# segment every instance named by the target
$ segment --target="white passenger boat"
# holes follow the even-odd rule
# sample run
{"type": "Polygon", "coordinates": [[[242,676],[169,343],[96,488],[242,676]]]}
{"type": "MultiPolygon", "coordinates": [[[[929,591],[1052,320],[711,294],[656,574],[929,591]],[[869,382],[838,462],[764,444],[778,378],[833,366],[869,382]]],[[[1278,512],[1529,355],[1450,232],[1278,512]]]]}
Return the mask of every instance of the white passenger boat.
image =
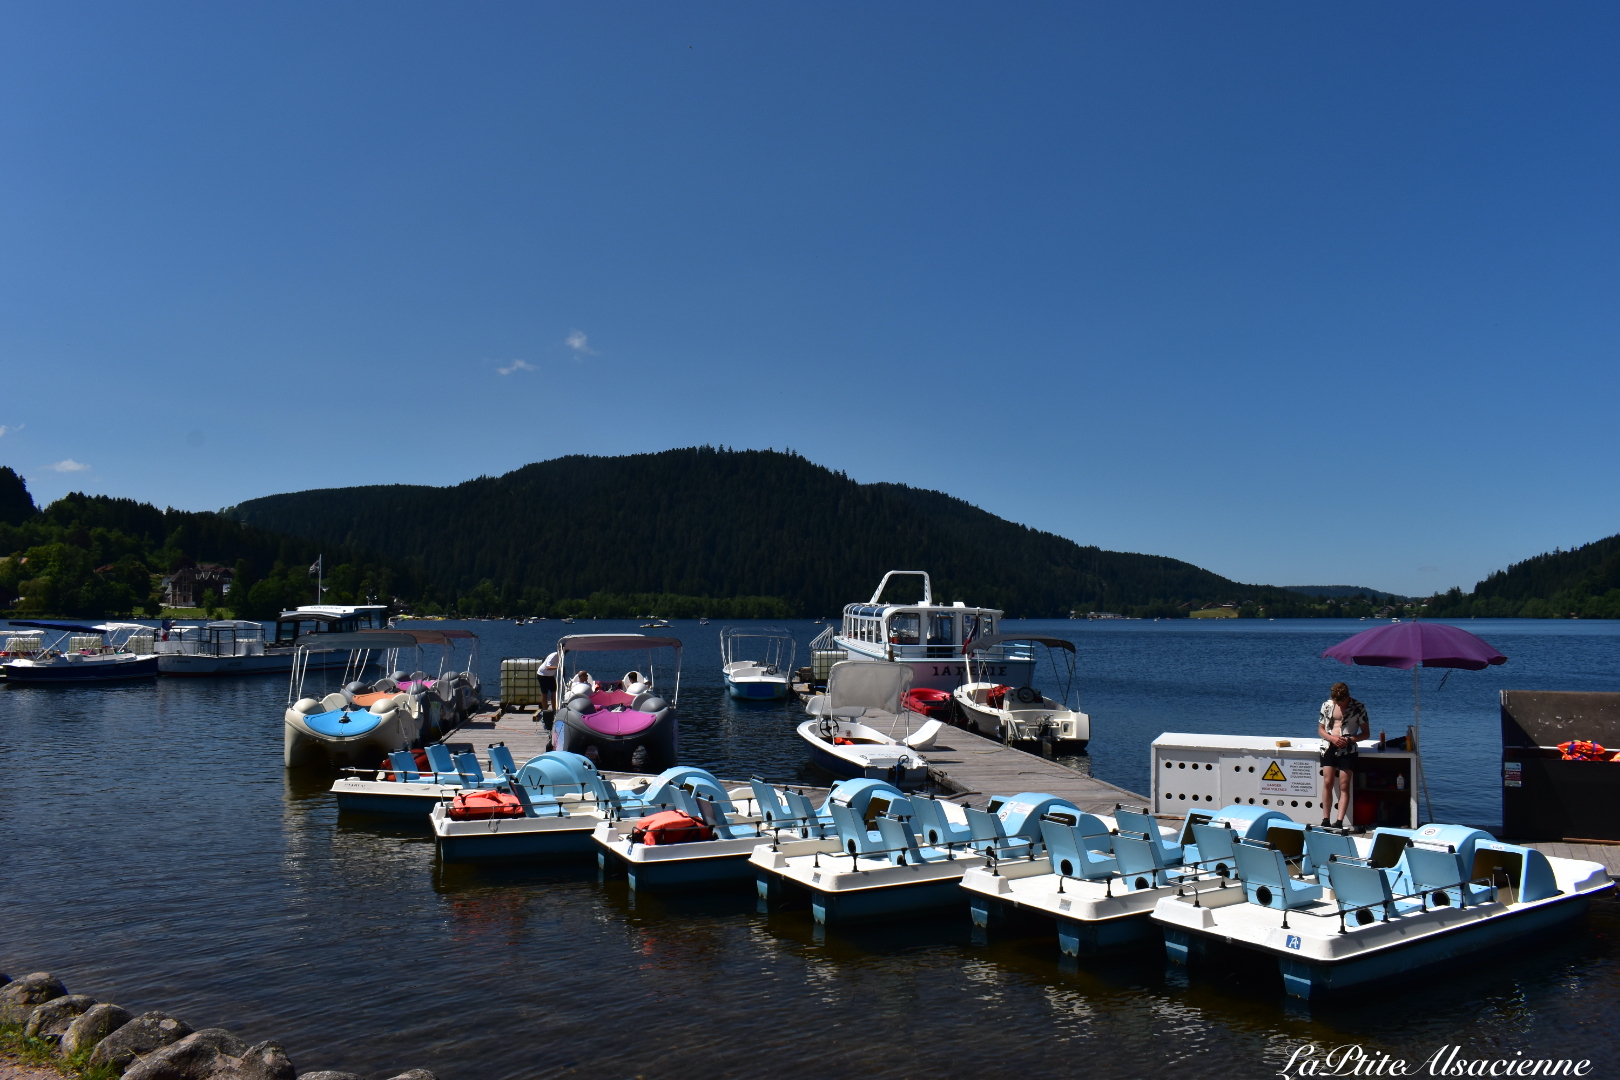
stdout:
{"type": "Polygon", "coordinates": [[[47,631],[56,635],[47,641],[48,634],[9,634],[5,660],[0,663],[0,674],[7,685],[70,685],[154,678],[158,673],[158,658],[152,649],[154,631],[152,626],[130,623],[85,624],[56,621],[10,621],[9,627],[47,631]]]}
{"type": "Polygon", "coordinates": [[[293,653],[292,649],[268,650],[264,625],[257,622],[242,620],[220,620],[193,626],[175,625],[161,631],[154,642],[160,674],[167,676],[208,676],[290,672],[293,653]]]}
{"type": "Polygon", "coordinates": [[[913,671],[908,665],[842,661],[831,666],[826,693],[811,697],[805,708],[810,717],[796,729],[810,750],[811,762],[839,777],[882,779],[907,789],[927,780],[928,763],[920,752],[931,747],[945,725],[907,709],[904,704],[913,671]]]}
{"type": "Polygon", "coordinates": [[[466,630],[359,630],[348,634],[308,634],[297,639],[284,718],[284,764],[293,767],[327,761],[339,767],[372,768],[391,751],[411,748],[449,729],[474,710],[482,695],[477,673],[477,637],[466,630]],[[310,658],[334,650],[348,654],[342,686],[317,699],[309,690],[310,658]],[[423,648],[438,647],[437,675],[423,669],[423,648]],[[360,681],[374,663],[385,673],[371,682],[360,681]],[[414,671],[399,666],[409,657],[414,671]]]}
{"type": "Polygon", "coordinates": [[[965,648],[968,681],[954,689],[952,696],[958,712],[978,733],[1023,747],[1048,746],[1057,753],[1084,750],[1090,739],[1090,716],[1069,704],[1075,685],[1075,645],[1066,639],[1036,635],[994,634],[973,641],[965,648]],[[1053,675],[1059,682],[1057,700],[1030,685],[1014,685],[986,677],[989,671],[1007,666],[996,654],[1021,656],[1031,652],[1036,644],[1045,648],[1053,675]]]}
{"type": "MultiPolygon", "coordinates": [[[[845,652],[850,661],[882,662],[904,666],[912,671],[912,687],[949,692],[968,678],[963,646],[997,632],[1003,614],[1001,610],[969,607],[959,600],[949,605],[934,604],[929,575],[920,571],[891,571],[886,573],[869,602],[846,606],[839,631],[834,638],[837,648],[845,652]],[[921,576],[923,596],[920,604],[883,603],[881,597],[891,578],[898,576],[921,576]]],[[[983,651],[977,673],[980,678],[1014,686],[1029,686],[1036,662],[1026,650],[998,646],[983,651]]]]}
{"type": "MultiPolygon", "coordinates": [[[[1605,867],[1595,862],[1549,857],[1535,849],[1498,842],[1482,831],[1458,825],[1430,824],[1415,830],[1379,828],[1368,841],[1342,836],[1338,851],[1290,853],[1285,843],[1234,839],[1235,868],[1242,888],[1161,898],[1152,917],[1163,929],[1168,957],[1179,963],[1235,945],[1276,958],[1287,993],[1305,999],[1411,977],[1479,955],[1525,944],[1585,912],[1591,899],[1614,889],[1605,867]]],[[[1307,840],[1331,831],[1298,827],[1307,840]]]]}
{"type": "Polygon", "coordinates": [[[732,698],[748,700],[772,700],[786,697],[789,692],[789,679],[796,656],[796,642],[790,630],[777,627],[747,628],[726,626],[720,633],[722,672],[728,693],[732,698]]]}

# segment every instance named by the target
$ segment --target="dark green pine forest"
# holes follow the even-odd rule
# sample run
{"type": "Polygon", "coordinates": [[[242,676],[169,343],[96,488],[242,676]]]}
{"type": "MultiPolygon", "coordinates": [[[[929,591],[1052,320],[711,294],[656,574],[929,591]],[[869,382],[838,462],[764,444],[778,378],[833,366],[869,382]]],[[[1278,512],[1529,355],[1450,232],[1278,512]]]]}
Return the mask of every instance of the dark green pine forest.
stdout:
{"type": "Polygon", "coordinates": [[[438,602],[507,613],[602,610],[627,604],[624,614],[700,614],[709,598],[747,598],[760,615],[832,616],[846,603],[867,598],[887,569],[921,569],[930,572],[936,598],[1002,608],[1015,616],[1051,617],[1097,609],[1148,615],[1175,615],[1208,602],[1259,601],[1269,590],[1235,582],[1173,558],[1105,551],[1007,521],[945,494],[892,484],[860,484],[791,452],[723,450],[703,447],[621,457],[569,456],[449,487],[383,486],[319,490],[257,498],[226,511],[250,526],[379,554],[421,572],[438,602]]]}
{"type": "Polygon", "coordinates": [[[1477,584],[1471,594],[1455,588],[1431,598],[1425,613],[1439,617],[1620,618],[1620,534],[1568,550],[1557,550],[1532,557],[1493,574],[1477,584]]]}

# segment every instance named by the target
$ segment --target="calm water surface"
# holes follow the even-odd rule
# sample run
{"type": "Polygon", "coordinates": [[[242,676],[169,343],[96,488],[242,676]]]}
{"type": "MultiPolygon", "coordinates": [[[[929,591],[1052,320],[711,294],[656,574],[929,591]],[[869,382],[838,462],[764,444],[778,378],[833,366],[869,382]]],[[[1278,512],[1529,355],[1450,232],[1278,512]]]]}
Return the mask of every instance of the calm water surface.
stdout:
{"type": "MultiPolygon", "coordinates": [[[[649,900],[587,867],[487,869],[439,866],[427,830],[337,817],[326,776],[281,769],[281,678],[69,689],[0,690],[0,762],[12,796],[0,804],[0,969],[59,971],[74,990],[285,1043],[300,1069],[341,1068],[377,1076],[420,1064],[448,1079],[579,1075],[671,1077],[978,1076],[1271,1076],[1298,1041],[1357,1042],[1417,1061],[1447,1043],[1477,1055],[1587,1056],[1609,1070],[1620,1007],[1620,906],[1608,902],[1565,938],[1450,978],[1325,1006],[1290,1002],[1269,963],[1187,976],[1153,953],[1109,962],[1062,962],[1051,937],[984,941],[961,916],[824,934],[805,912],[757,914],[750,893],[649,900]]],[[[1325,662],[1319,652],[1370,623],[1222,622],[1020,624],[1070,636],[1079,644],[1082,703],[1093,716],[1094,743],[1083,765],[1102,778],[1145,793],[1149,742],[1163,730],[1308,737],[1329,683],[1344,677],[1380,727],[1400,732],[1412,717],[1412,675],[1325,662]]],[[[1497,823],[1498,689],[1620,689],[1620,624],[1481,620],[1466,624],[1512,658],[1489,672],[1422,673],[1426,758],[1438,819],[1497,823]]],[[[674,633],[688,642],[681,703],[683,755],[724,775],[814,779],[792,737],[793,706],[731,703],[720,689],[715,626],[680,623],[674,633]]],[[[564,627],[474,623],[492,691],[501,655],[542,655],[564,627]]],[[[603,621],[574,627],[609,632],[632,627],[603,621]]],[[[821,628],[794,623],[802,645],[821,628]]]]}

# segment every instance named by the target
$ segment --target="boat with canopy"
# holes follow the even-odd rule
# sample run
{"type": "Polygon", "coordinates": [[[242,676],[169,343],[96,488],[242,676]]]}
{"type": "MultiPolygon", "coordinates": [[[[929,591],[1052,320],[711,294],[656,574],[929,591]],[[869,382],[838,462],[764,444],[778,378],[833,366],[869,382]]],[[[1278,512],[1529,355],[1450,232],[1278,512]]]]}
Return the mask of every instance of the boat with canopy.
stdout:
{"type": "Polygon", "coordinates": [[[3,681],[9,685],[67,685],[155,678],[158,673],[158,658],[153,649],[153,627],[136,623],[81,624],[72,622],[12,620],[6,646],[7,657],[0,665],[3,681]],[[47,633],[31,634],[26,630],[39,630],[47,633]]]}
{"type": "Polygon", "coordinates": [[[683,644],[678,638],[628,634],[567,635],[557,641],[559,697],[562,703],[552,721],[551,749],[584,755],[600,769],[645,772],[674,767],[678,752],[677,712],[683,644]],[[598,678],[581,666],[593,656],[645,652],[644,668],[631,668],[622,675],[598,678]],[[667,692],[659,683],[655,660],[664,648],[672,651],[672,684],[667,692]]]}
{"type": "Polygon", "coordinates": [[[786,697],[789,692],[789,678],[796,656],[797,643],[790,630],[778,627],[724,627],[720,634],[722,672],[728,693],[732,698],[746,700],[774,700],[786,697]]]}
{"type": "Polygon", "coordinates": [[[1090,737],[1090,716],[1069,704],[1075,685],[1075,645],[1066,639],[1041,635],[993,634],[972,642],[965,648],[968,680],[953,691],[954,705],[973,730],[1012,745],[1041,748],[1053,752],[1074,752],[1085,749],[1090,737]],[[1007,666],[998,656],[1032,656],[1036,645],[1045,648],[1047,662],[1058,683],[1059,699],[1053,699],[1028,683],[1014,685],[986,677],[989,672],[1007,666]]]}

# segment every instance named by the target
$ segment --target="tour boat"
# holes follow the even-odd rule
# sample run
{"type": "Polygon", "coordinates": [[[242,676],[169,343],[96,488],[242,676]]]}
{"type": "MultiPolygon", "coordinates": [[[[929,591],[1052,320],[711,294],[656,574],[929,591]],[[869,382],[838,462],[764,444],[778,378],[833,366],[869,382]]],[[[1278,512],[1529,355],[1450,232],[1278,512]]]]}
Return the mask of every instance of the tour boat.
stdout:
{"type": "MultiPolygon", "coordinates": [[[[834,642],[850,661],[880,662],[905,666],[913,672],[912,686],[950,691],[968,678],[964,649],[974,641],[996,633],[1003,615],[1002,610],[970,607],[960,600],[948,605],[933,603],[929,574],[919,571],[889,571],[868,602],[847,605],[834,642]],[[923,598],[919,604],[883,603],[881,597],[891,578],[898,576],[921,576],[923,598]]],[[[983,651],[976,669],[979,677],[1014,686],[1029,685],[1036,664],[1031,654],[999,646],[983,651]]]]}
{"type": "Polygon", "coordinates": [[[1076,752],[1085,748],[1090,738],[1090,717],[1068,703],[1075,683],[1075,645],[1066,639],[1034,635],[994,634],[974,640],[966,648],[967,681],[953,690],[952,697],[960,715],[966,719],[974,730],[1012,745],[1048,747],[1055,752],[1076,752]],[[1057,701],[1028,684],[1014,685],[986,677],[990,670],[1003,668],[1005,657],[1028,655],[1036,643],[1046,648],[1050,666],[1061,684],[1057,701]]]}
{"type": "Polygon", "coordinates": [[[648,772],[674,766],[678,751],[678,703],[682,646],[680,639],[633,634],[566,635],[556,643],[561,704],[553,720],[551,749],[587,755],[601,769],[648,772]],[[596,678],[582,670],[568,671],[590,655],[646,651],[646,672],[634,668],[620,678],[596,678]],[[672,686],[668,695],[657,686],[654,659],[660,649],[671,649],[673,656],[672,686]]]}
{"type": "Polygon", "coordinates": [[[284,718],[284,764],[292,768],[326,760],[334,766],[372,768],[389,752],[414,746],[455,726],[475,710],[482,694],[477,672],[477,636],[466,630],[394,629],[304,635],[297,639],[284,718]],[[348,653],[342,687],[317,698],[307,688],[313,657],[336,649],[348,653]],[[424,662],[422,650],[430,645],[439,648],[436,676],[419,667],[409,672],[399,665],[408,655],[416,665],[424,662]],[[368,683],[360,680],[374,662],[389,674],[368,683]],[[467,646],[468,656],[458,657],[458,645],[467,646]]]}
{"type": "Polygon", "coordinates": [[[10,628],[33,628],[58,634],[47,645],[44,634],[11,634],[7,640],[6,658],[0,665],[4,683],[11,685],[69,685],[154,678],[158,673],[158,657],[153,651],[153,626],[131,623],[83,624],[57,621],[10,621],[10,628]]]}
{"type": "Polygon", "coordinates": [[[789,694],[789,680],[796,654],[796,642],[790,630],[776,627],[751,628],[725,627],[720,634],[722,671],[728,693],[732,698],[750,700],[768,700],[784,698],[789,694]]]}
{"type": "MultiPolygon", "coordinates": [[[[1181,964],[1232,945],[1276,958],[1287,994],[1304,999],[1396,980],[1521,944],[1584,914],[1592,898],[1614,889],[1606,868],[1598,863],[1547,856],[1535,849],[1496,841],[1488,833],[1461,825],[1429,824],[1415,830],[1380,828],[1367,840],[1342,835],[1338,850],[1292,855],[1280,832],[1270,841],[1234,839],[1235,870],[1242,887],[1160,898],[1152,917],[1162,927],[1168,956],[1181,964]]],[[[1307,840],[1333,831],[1301,828],[1307,840]]]]}
{"type": "Polygon", "coordinates": [[[833,665],[828,675],[827,692],[813,696],[805,707],[811,718],[801,723],[796,731],[809,748],[812,762],[838,777],[884,779],[906,788],[926,782],[929,764],[920,752],[931,747],[944,725],[904,707],[913,669],[905,665],[843,661],[833,665]]]}
{"type": "Polygon", "coordinates": [[[1168,895],[1230,888],[1235,864],[1229,837],[1264,838],[1269,827],[1291,825],[1287,816],[1273,810],[1234,804],[1212,814],[1190,813],[1179,831],[1161,825],[1144,809],[1117,806],[1113,816],[1063,811],[1045,813],[1038,824],[1045,851],[1039,859],[1007,861],[966,871],[961,885],[969,894],[973,923],[986,930],[1030,921],[1056,927],[1059,947],[1066,956],[1081,956],[1148,943],[1159,936],[1151,917],[1158,901],[1168,895]]]}

